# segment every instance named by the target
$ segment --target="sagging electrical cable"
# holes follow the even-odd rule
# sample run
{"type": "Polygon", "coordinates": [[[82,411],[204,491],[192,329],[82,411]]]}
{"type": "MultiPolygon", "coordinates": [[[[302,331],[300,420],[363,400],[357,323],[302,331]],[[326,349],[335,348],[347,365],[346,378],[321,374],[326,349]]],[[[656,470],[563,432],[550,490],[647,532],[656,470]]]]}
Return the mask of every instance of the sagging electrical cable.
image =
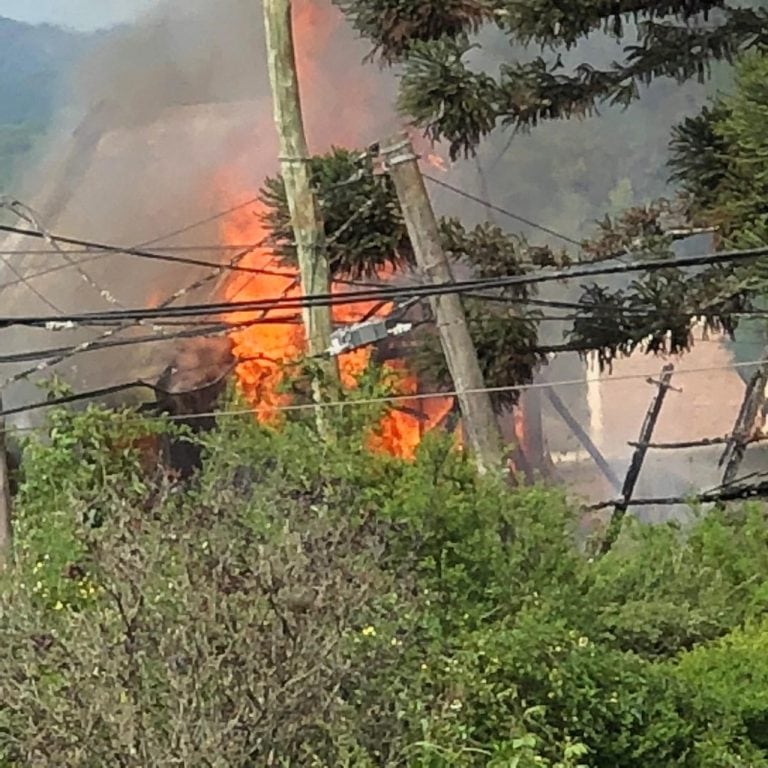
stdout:
{"type": "Polygon", "coordinates": [[[547,283],[571,279],[637,272],[654,272],[674,267],[689,268],[757,258],[768,255],[768,247],[757,248],[651,260],[629,264],[602,265],[598,267],[582,267],[527,274],[420,285],[383,287],[340,294],[318,294],[293,298],[277,297],[252,301],[211,303],[172,308],[142,308],[122,311],[75,313],[52,317],[27,316],[11,317],[0,317],[0,328],[18,325],[33,327],[50,327],[59,324],[75,326],[115,319],[138,320],[173,317],[190,317],[223,314],[234,315],[268,309],[299,309],[307,307],[349,305],[386,299],[411,298],[427,298],[450,294],[460,294],[472,291],[547,283]]]}

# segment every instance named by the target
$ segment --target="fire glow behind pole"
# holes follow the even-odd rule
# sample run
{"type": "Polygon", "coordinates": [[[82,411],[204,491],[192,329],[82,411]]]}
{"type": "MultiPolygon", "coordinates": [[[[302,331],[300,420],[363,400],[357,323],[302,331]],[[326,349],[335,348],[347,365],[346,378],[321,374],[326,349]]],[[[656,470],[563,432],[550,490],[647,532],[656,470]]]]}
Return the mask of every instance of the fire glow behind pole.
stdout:
{"type": "MultiPolygon", "coordinates": [[[[303,123],[293,40],[291,5],[290,0],[263,0],[269,75],[273,93],[275,123],[279,137],[281,167],[293,226],[303,295],[330,294],[330,274],[325,246],[323,226],[317,201],[311,186],[309,159],[303,123]]],[[[322,356],[330,346],[332,327],[330,307],[305,307],[302,311],[310,356],[322,356]]],[[[338,370],[334,358],[325,363],[327,369],[325,373],[330,383],[338,380],[338,370]]],[[[316,377],[312,386],[316,402],[321,398],[321,383],[316,377]]],[[[318,408],[318,420],[323,420],[318,408]]]]}

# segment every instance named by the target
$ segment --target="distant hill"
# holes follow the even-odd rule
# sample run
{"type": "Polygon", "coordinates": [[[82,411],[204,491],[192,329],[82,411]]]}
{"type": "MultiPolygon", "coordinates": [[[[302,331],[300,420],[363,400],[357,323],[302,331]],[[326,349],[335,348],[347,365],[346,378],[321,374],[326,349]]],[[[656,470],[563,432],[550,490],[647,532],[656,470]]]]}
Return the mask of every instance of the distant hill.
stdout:
{"type": "Polygon", "coordinates": [[[66,79],[81,56],[92,46],[99,36],[74,32],[50,25],[32,25],[0,17],[0,123],[43,123],[47,121],[61,96],[66,79]]]}
{"type": "Polygon", "coordinates": [[[0,17],[0,192],[4,191],[17,168],[32,149],[38,137],[45,132],[53,114],[66,94],[66,83],[79,59],[100,39],[100,34],[83,34],[49,25],[32,25],[0,17]]]}

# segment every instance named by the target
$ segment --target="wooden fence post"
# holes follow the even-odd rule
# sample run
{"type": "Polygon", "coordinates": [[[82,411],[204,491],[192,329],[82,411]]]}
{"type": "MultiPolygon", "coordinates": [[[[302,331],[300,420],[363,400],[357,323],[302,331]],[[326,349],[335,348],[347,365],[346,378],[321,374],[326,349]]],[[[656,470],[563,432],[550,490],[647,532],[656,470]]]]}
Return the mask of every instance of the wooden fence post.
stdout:
{"type": "Polygon", "coordinates": [[[623,521],[643,465],[650,441],[672,378],[675,367],[671,364],[666,364],[662,370],[659,381],[648,380],[657,386],[658,390],[650,404],[643,423],[637,445],[633,454],[622,488],[621,499],[615,504],[613,513],[607,531],[600,548],[600,554],[606,554],[612,547],[619,535],[623,521]]]}
{"type": "MultiPolygon", "coordinates": [[[[747,386],[742,404],[732,431],[719,462],[719,466],[726,465],[722,481],[723,486],[730,485],[734,480],[743,459],[747,444],[751,437],[760,408],[765,400],[765,390],[768,383],[768,363],[762,363],[751,379],[747,386]]],[[[768,359],[768,347],[763,352],[762,356],[764,360],[768,359]]]]}

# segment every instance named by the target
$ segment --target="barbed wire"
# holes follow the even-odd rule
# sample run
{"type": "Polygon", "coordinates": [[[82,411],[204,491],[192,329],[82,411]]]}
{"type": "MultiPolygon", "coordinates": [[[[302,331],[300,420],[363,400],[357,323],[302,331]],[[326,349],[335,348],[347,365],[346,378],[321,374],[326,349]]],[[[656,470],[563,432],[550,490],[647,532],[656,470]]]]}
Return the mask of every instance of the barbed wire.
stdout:
{"type": "MultiPolygon", "coordinates": [[[[68,265],[77,271],[83,281],[95,290],[108,304],[120,308],[125,308],[123,304],[109,291],[100,286],[77,262],[62,249],[44,225],[36,211],[29,206],[16,199],[8,197],[0,197],[0,208],[4,208],[35,228],[36,232],[66,261],[68,265]]],[[[30,286],[26,279],[22,278],[27,286],[38,295],[42,297],[41,293],[30,286]]],[[[53,306],[50,301],[44,299],[49,306],[53,306]]]]}

